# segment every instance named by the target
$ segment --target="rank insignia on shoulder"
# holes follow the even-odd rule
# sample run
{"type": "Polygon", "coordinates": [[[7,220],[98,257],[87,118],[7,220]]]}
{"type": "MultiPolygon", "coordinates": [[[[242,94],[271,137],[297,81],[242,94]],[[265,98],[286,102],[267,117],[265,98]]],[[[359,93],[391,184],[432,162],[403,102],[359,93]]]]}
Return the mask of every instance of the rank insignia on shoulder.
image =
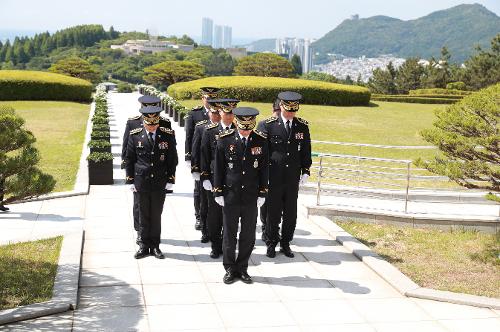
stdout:
{"type": "Polygon", "coordinates": [[[138,128],[134,129],[130,131],[130,135],[136,134],[141,132],[143,129],[144,128],[138,128]]]}
{"type": "Polygon", "coordinates": [[[137,120],[142,116],[140,115],[136,115],[138,116],[130,117],[129,116],[128,120],[137,120]]]}
{"type": "Polygon", "coordinates": [[[173,135],[175,134],[174,130],[163,127],[159,127],[161,131],[166,133],[169,134],[173,135]]]}
{"type": "Polygon", "coordinates": [[[232,134],[233,132],[234,134],[234,129],[229,129],[229,130],[222,132],[219,136],[219,138],[222,138],[232,134]]]}
{"type": "Polygon", "coordinates": [[[306,121],[306,120],[299,117],[295,118],[301,123],[306,124],[304,125],[308,125],[308,121],[306,121]]]}
{"type": "Polygon", "coordinates": [[[194,107],[190,110],[194,111],[198,111],[202,109],[204,107],[201,105],[194,107]]]}
{"type": "Polygon", "coordinates": [[[265,120],[267,122],[265,123],[270,123],[275,121],[278,120],[278,117],[272,116],[270,117],[265,120]]]}
{"type": "Polygon", "coordinates": [[[210,124],[206,125],[206,129],[212,129],[218,127],[219,124],[217,123],[212,123],[214,124],[210,124]]]}
{"type": "Polygon", "coordinates": [[[209,121],[207,120],[200,120],[202,121],[198,121],[195,125],[196,126],[202,125],[207,123],[209,121]]]}
{"type": "Polygon", "coordinates": [[[161,116],[160,119],[167,122],[171,122],[170,119],[169,119],[165,117],[161,116]]]}
{"type": "Polygon", "coordinates": [[[264,133],[258,130],[254,130],[255,133],[259,136],[263,138],[267,139],[267,135],[264,133]]]}

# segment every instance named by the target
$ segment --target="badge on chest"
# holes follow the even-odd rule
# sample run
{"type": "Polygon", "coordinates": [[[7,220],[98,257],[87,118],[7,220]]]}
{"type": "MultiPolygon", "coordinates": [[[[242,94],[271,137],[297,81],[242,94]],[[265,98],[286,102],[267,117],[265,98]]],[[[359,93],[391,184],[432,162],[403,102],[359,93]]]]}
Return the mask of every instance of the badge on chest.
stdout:
{"type": "Polygon", "coordinates": [[[164,150],[168,149],[168,142],[160,142],[158,145],[158,146],[160,150],[164,150]]]}
{"type": "Polygon", "coordinates": [[[261,155],[262,153],[262,147],[252,147],[251,150],[251,154],[254,155],[261,155]]]}
{"type": "Polygon", "coordinates": [[[304,139],[304,134],[301,132],[297,132],[299,133],[295,133],[295,139],[300,139],[300,140],[304,139]]]}

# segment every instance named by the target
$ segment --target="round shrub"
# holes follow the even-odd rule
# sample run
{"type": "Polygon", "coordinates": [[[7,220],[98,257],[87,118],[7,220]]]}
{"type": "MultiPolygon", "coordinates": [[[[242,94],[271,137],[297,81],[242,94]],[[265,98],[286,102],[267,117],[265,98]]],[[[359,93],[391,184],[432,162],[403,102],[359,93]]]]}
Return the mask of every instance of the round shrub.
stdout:
{"type": "Polygon", "coordinates": [[[97,163],[113,160],[113,156],[112,153],[106,152],[93,152],[88,155],[87,160],[97,163]]]}
{"type": "Polygon", "coordinates": [[[92,84],[88,81],[59,74],[36,71],[12,70],[0,70],[0,100],[53,100],[76,101],[91,101],[92,84]]]}
{"type": "Polygon", "coordinates": [[[222,89],[220,97],[235,98],[245,101],[258,102],[273,102],[276,98],[279,92],[288,90],[297,92],[303,95],[303,103],[310,104],[326,105],[347,106],[368,105],[370,100],[371,95],[368,89],[363,87],[308,80],[286,78],[247,76],[231,76],[229,77],[211,77],[192,81],[173,84],[168,89],[168,94],[174,98],[179,99],[196,99],[200,98],[200,87],[207,86],[211,86],[218,87],[222,89]]]}
{"type": "Polygon", "coordinates": [[[466,90],[466,84],[463,82],[459,81],[457,82],[453,82],[449,83],[446,85],[446,89],[451,90],[466,90]]]}
{"type": "Polygon", "coordinates": [[[463,96],[468,95],[472,93],[471,91],[465,91],[453,89],[431,88],[427,89],[422,89],[410,90],[409,93],[411,95],[461,95],[463,96]]]}
{"type": "Polygon", "coordinates": [[[103,140],[90,140],[88,144],[88,147],[91,148],[101,148],[99,149],[109,148],[111,147],[111,143],[109,141],[103,140]]]}

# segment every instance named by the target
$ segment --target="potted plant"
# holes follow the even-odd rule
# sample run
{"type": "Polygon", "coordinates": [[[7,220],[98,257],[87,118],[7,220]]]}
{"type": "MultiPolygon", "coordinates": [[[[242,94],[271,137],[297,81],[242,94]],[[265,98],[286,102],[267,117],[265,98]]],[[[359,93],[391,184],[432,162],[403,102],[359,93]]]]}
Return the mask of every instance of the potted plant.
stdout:
{"type": "Polygon", "coordinates": [[[109,124],[93,123],[92,130],[93,131],[105,131],[109,132],[110,131],[110,127],[109,124]]]}
{"type": "Polygon", "coordinates": [[[89,184],[94,185],[106,185],[113,184],[113,155],[109,152],[91,152],[87,158],[88,162],[89,176],[89,184]]]}
{"type": "Polygon", "coordinates": [[[111,144],[109,141],[103,140],[90,140],[88,144],[88,146],[90,149],[90,153],[97,152],[106,152],[111,153],[111,144]]]}
{"type": "Polygon", "coordinates": [[[110,140],[110,132],[108,131],[92,131],[91,134],[91,139],[96,140],[105,140],[109,142],[110,140]]]}

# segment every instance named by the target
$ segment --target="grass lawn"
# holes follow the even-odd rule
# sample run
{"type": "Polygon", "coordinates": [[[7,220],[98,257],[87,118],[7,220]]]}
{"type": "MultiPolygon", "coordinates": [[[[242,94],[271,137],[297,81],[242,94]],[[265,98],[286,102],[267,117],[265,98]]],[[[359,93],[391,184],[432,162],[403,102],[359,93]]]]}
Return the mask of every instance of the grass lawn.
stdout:
{"type": "Polygon", "coordinates": [[[63,238],[63,236],[31,242],[26,242],[0,246],[0,310],[35,303],[46,301],[52,298],[53,287],[58,265],[58,261],[63,238]]]}
{"type": "Polygon", "coordinates": [[[39,166],[45,172],[52,175],[57,181],[54,191],[65,191],[72,190],[75,182],[82,150],[87,121],[90,110],[90,105],[86,104],[71,102],[45,101],[9,101],[7,102],[0,102],[0,105],[11,105],[16,111],[16,113],[23,117],[26,121],[26,128],[33,132],[37,139],[36,146],[40,152],[41,158],[39,166]]]}
{"type": "Polygon", "coordinates": [[[500,298],[500,232],[495,235],[469,231],[445,231],[360,223],[354,222],[337,222],[340,226],[391,263],[398,267],[401,271],[420,286],[434,289],[500,298]]]}

